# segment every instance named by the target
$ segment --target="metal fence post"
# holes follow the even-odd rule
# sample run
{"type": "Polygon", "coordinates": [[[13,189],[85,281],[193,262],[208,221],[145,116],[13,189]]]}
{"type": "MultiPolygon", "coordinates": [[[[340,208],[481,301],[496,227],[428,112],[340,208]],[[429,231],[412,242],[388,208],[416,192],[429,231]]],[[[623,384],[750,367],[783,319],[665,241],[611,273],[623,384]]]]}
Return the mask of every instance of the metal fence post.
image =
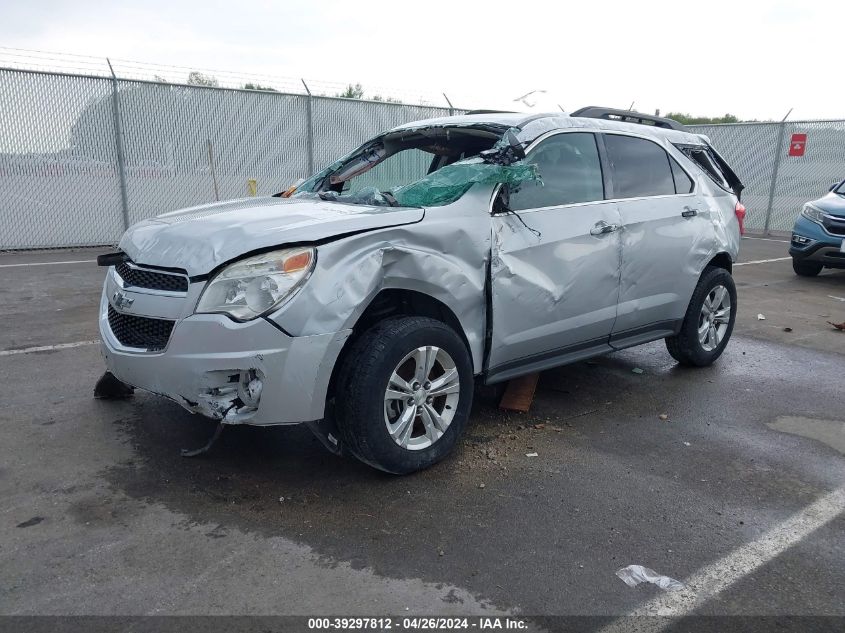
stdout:
{"type": "Polygon", "coordinates": [[[107,62],[111,73],[113,90],[112,93],[112,98],[115,140],[118,168],[119,184],[121,196],[122,215],[124,230],[128,229],[129,225],[129,213],[128,196],[125,169],[125,161],[121,123],[120,110],[120,101],[118,91],[118,81],[110,61],[107,57],[107,62]]]}
{"type": "Polygon", "coordinates": [[[213,151],[213,145],[211,139],[207,139],[208,156],[210,173],[211,174],[215,201],[219,201],[220,200],[218,183],[213,151]]]}
{"type": "Polygon", "coordinates": [[[785,133],[785,127],[786,121],[793,108],[790,109],[780,123],[776,148],[776,154],[772,172],[767,209],[765,219],[763,235],[770,235],[770,227],[771,217],[773,210],[774,200],[777,183],[777,178],[780,164],[782,157],[782,150],[785,133]]]}
{"type": "Polygon", "coordinates": [[[453,116],[454,114],[454,107],[452,103],[448,97],[445,93],[442,93],[444,98],[445,99],[449,106],[449,116],[453,116]]]}
{"type": "Polygon", "coordinates": [[[313,97],[311,92],[304,79],[301,79],[307,93],[306,110],[306,145],[307,167],[307,172],[306,177],[311,177],[314,173],[314,151],[313,124],[312,107],[313,97]]]}

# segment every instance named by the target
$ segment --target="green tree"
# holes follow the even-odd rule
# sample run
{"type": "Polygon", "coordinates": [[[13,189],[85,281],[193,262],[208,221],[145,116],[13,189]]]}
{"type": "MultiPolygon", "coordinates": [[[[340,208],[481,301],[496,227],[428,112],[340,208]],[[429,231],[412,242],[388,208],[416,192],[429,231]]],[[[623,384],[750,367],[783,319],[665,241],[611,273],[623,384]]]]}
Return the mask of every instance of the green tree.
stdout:
{"type": "Polygon", "coordinates": [[[359,82],[355,84],[349,84],[344,91],[335,95],[335,96],[344,98],[357,99],[362,99],[364,95],[364,91],[362,86],[359,82]]]}
{"type": "Polygon", "coordinates": [[[188,76],[187,83],[190,85],[213,87],[219,87],[219,81],[213,76],[204,74],[197,71],[191,71],[188,76]]]}
{"type": "Polygon", "coordinates": [[[251,90],[270,91],[276,92],[277,90],[269,86],[264,86],[257,83],[250,83],[243,84],[243,89],[251,90]]]}
{"type": "Polygon", "coordinates": [[[672,112],[668,112],[665,116],[678,122],[686,125],[707,124],[737,123],[741,121],[734,115],[727,113],[720,117],[693,116],[688,113],[672,112]]]}

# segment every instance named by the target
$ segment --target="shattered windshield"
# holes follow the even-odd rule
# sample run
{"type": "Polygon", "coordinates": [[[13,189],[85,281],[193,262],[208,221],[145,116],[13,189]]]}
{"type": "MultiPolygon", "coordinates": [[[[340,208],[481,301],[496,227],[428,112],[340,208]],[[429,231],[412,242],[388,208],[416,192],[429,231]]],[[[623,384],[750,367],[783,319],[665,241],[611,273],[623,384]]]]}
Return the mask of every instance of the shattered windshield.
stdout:
{"type": "Polygon", "coordinates": [[[354,194],[368,188],[374,188],[380,191],[390,191],[418,180],[427,175],[435,157],[430,153],[420,149],[412,148],[389,156],[365,172],[349,180],[344,182],[343,193],[354,194]]]}
{"type": "Polygon", "coordinates": [[[516,183],[537,178],[536,168],[518,161],[509,160],[507,165],[495,158],[506,148],[501,141],[505,128],[475,127],[438,127],[390,133],[376,138],[302,184],[294,194],[294,198],[318,198],[323,200],[379,206],[440,206],[456,201],[475,184],[516,183]]]}

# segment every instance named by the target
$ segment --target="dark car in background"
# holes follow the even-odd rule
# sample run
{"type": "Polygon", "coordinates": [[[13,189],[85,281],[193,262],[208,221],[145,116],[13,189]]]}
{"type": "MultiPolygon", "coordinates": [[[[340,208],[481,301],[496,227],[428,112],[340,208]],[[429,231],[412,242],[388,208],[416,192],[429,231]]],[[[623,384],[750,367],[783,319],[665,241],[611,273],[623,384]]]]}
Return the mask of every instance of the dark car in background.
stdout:
{"type": "Polygon", "coordinates": [[[823,268],[845,268],[845,180],[831,186],[829,193],[823,197],[805,204],[794,224],[789,252],[793,259],[793,267],[796,274],[802,276],[814,276],[819,274],[823,268]]]}

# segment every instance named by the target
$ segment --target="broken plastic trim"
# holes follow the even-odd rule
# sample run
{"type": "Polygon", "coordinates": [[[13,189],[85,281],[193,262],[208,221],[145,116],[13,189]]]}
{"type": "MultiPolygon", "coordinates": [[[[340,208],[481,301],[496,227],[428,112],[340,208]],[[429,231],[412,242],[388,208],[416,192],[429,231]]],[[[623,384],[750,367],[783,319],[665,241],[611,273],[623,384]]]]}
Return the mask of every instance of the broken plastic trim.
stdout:
{"type": "Polygon", "coordinates": [[[195,449],[181,449],[180,453],[182,457],[194,457],[206,454],[218,440],[222,433],[225,424],[222,419],[217,425],[213,433],[205,445],[195,449]]]}
{"type": "Polygon", "coordinates": [[[304,423],[325,448],[332,453],[339,456],[345,455],[345,448],[343,443],[340,439],[340,434],[332,415],[328,415],[322,419],[304,423]]]}
{"type": "Polygon", "coordinates": [[[95,399],[122,399],[130,397],[134,394],[134,388],[118,379],[111,372],[106,371],[96,384],[94,390],[94,395],[95,399]]]}

